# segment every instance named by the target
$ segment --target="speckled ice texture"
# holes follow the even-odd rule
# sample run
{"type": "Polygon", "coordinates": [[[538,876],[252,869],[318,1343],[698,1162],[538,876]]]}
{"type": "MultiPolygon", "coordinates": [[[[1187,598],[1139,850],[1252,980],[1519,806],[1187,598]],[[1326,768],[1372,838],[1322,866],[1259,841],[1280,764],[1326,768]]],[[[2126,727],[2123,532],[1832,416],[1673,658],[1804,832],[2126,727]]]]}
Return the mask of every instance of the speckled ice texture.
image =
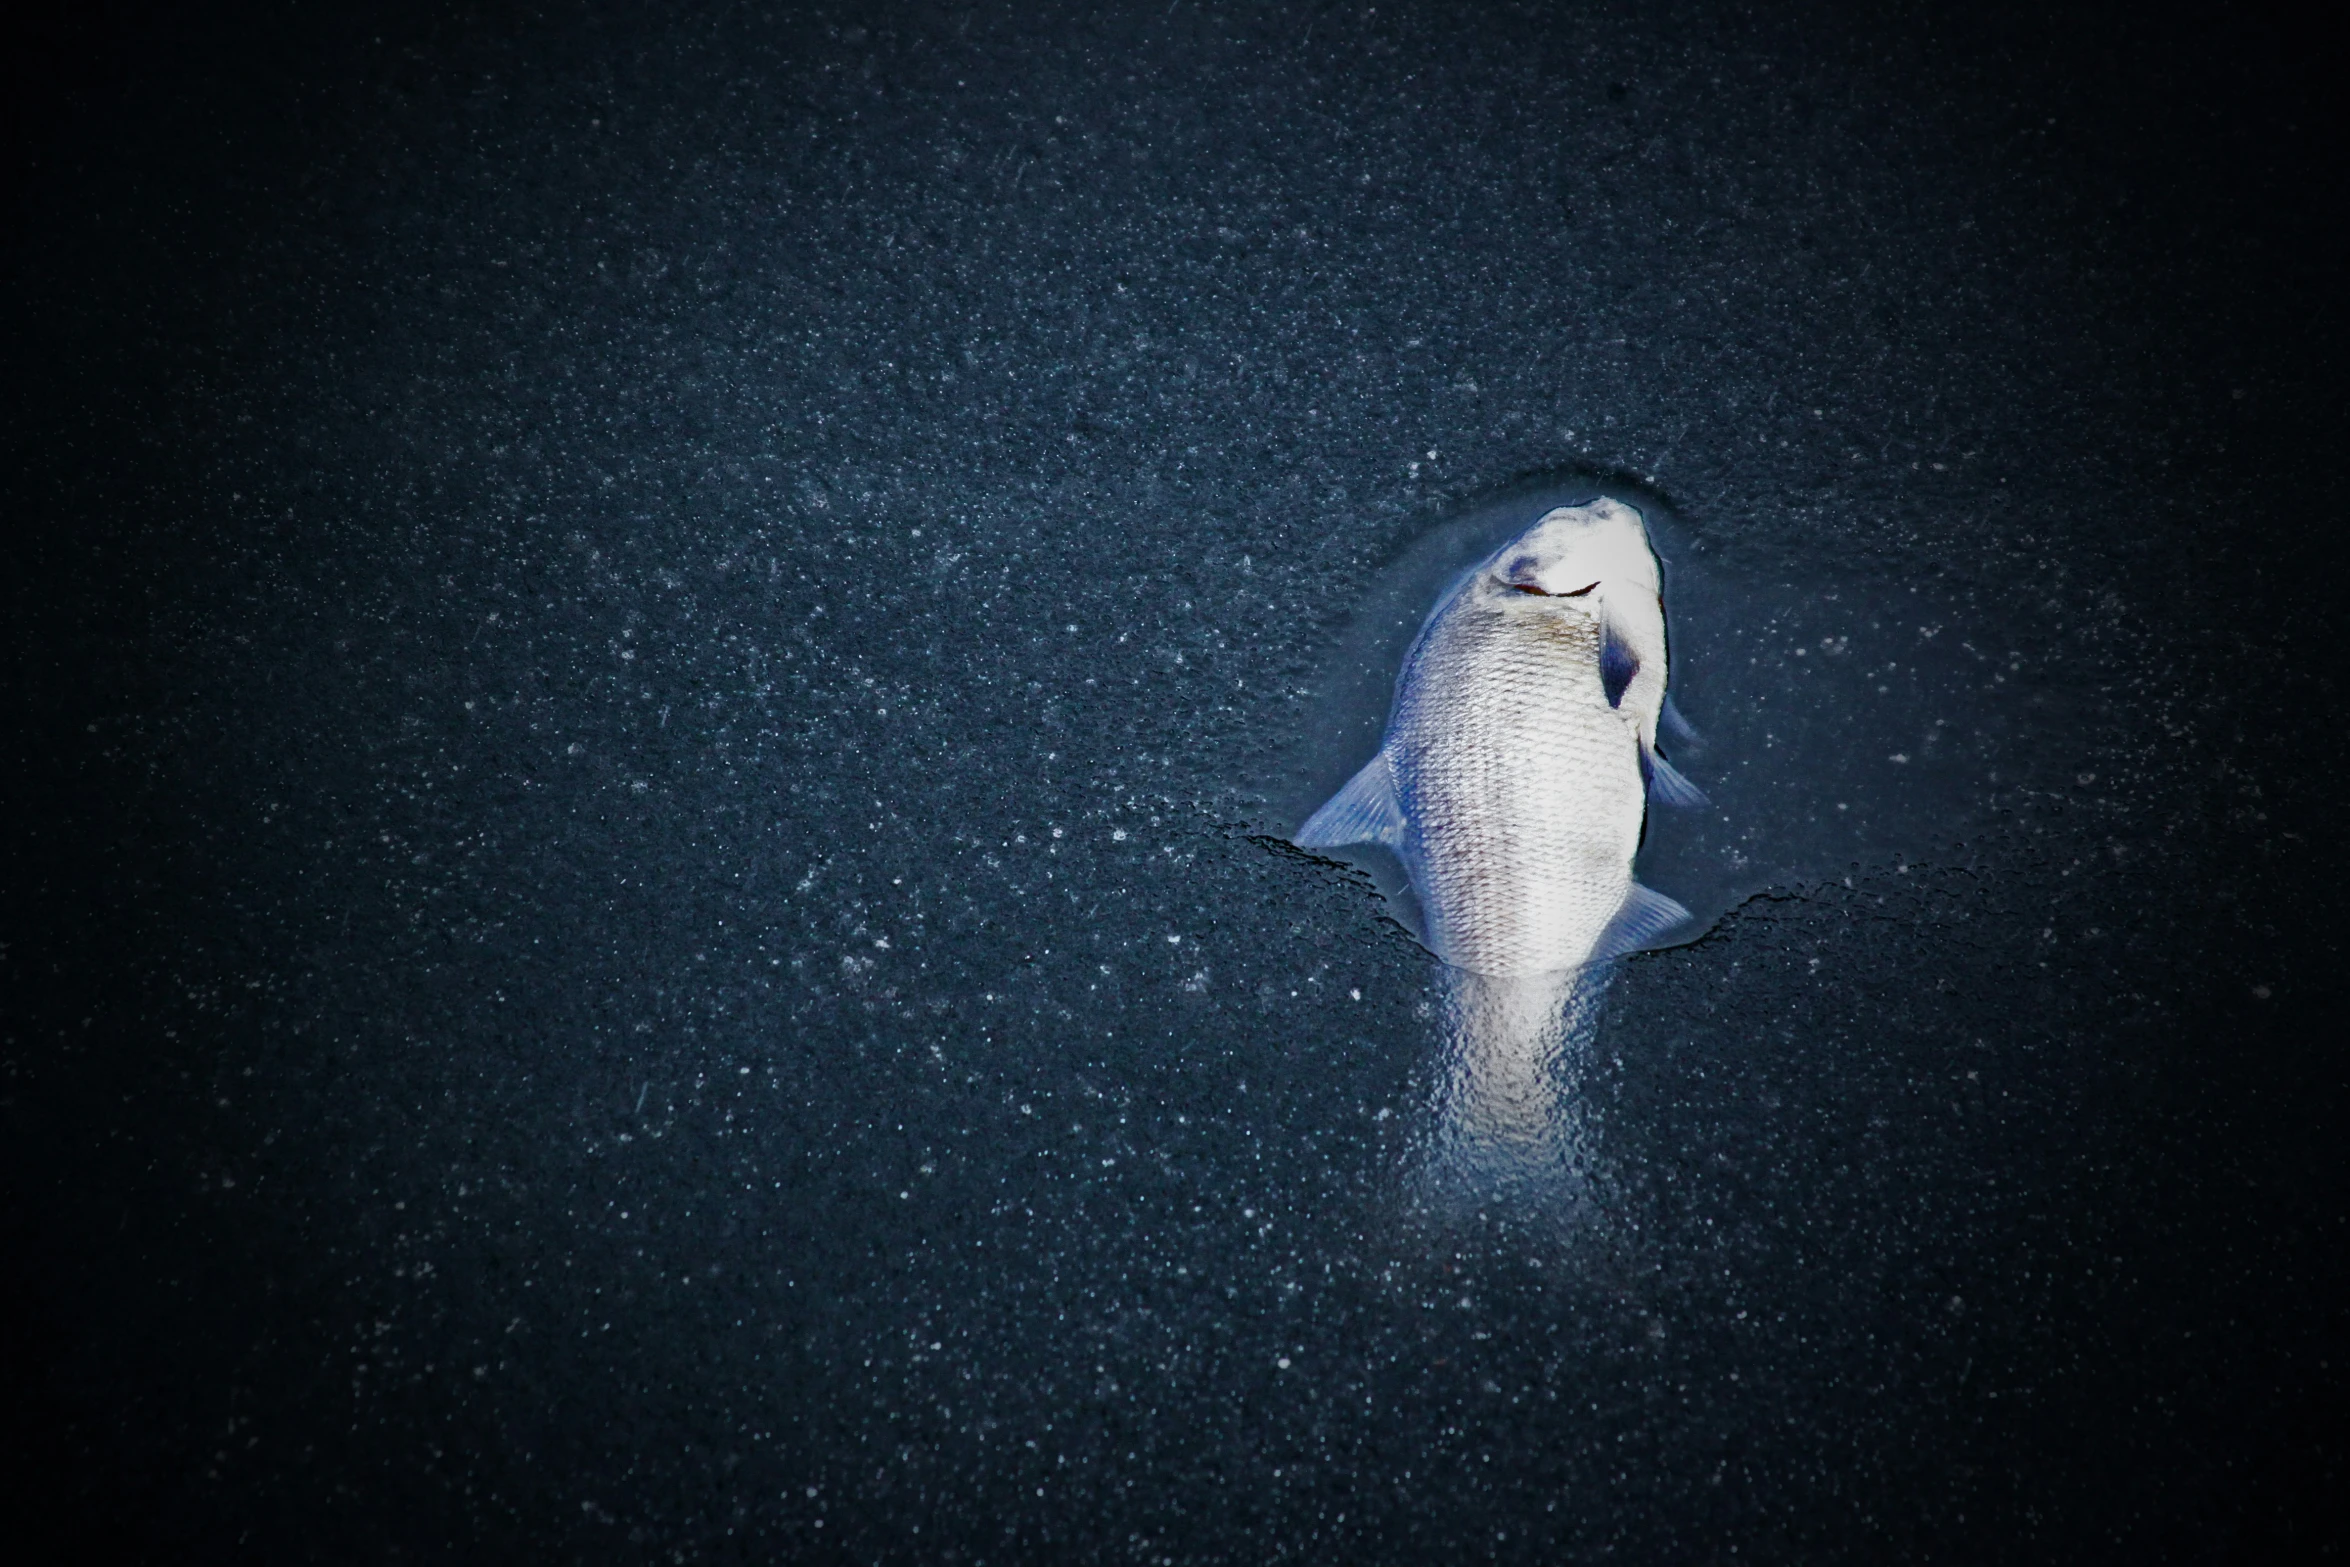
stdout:
{"type": "Polygon", "coordinates": [[[2151,20],[2144,9],[1149,3],[1129,8],[680,5],[401,13],[259,5],[67,32],[20,58],[0,262],[7,753],[0,775],[0,1140],[10,1532],[66,1527],[94,1561],[1055,1563],[2295,1560],[2341,1544],[2346,1394],[2341,913],[2343,428],[2338,94],[2314,45],[2247,11],[2151,20]],[[2090,695],[2045,770],[1964,845],[1750,901],[1701,943],[1628,963],[1583,1090],[1604,1223],[1552,1234],[1527,1213],[1413,1215],[1399,1177],[1430,1094],[1435,978],[1358,876],[1275,844],[1242,785],[1308,710],[1300,686],[1415,531],[1522,475],[1582,464],[1648,478],[1692,528],[1764,564],[1829,559],[1981,608],[2017,671],[2064,669],[2090,695]]]}

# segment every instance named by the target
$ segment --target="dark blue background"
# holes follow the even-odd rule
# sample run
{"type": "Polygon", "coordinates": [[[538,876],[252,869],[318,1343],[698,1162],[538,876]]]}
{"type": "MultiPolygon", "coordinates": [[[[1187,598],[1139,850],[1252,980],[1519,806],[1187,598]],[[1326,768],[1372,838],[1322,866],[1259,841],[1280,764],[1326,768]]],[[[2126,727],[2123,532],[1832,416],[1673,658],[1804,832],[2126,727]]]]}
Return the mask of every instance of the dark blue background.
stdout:
{"type": "Polygon", "coordinates": [[[8,1444],[20,1519],[163,1560],[1202,1561],[2300,1559],[2342,1546],[2345,1230],[2339,1166],[2341,167],[2329,60],[2258,13],[1896,7],[1151,4],[1136,6],[103,11],[41,25],[13,52],[5,275],[8,758],[0,778],[8,1444]],[[1397,1197],[1433,1048],[1430,971],[1357,880],[1273,844],[1249,783],[1311,708],[1299,692],[1381,563],[1465,499],[1574,464],[1646,474],[1706,535],[1767,562],[1823,559],[1996,608],[2017,660],[2089,694],[2055,773],[1963,852],[1779,892],[1621,978],[1591,1104],[1614,1213],[1606,1242],[1562,1249],[1503,1219],[1430,1230],[1397,1197]]]}

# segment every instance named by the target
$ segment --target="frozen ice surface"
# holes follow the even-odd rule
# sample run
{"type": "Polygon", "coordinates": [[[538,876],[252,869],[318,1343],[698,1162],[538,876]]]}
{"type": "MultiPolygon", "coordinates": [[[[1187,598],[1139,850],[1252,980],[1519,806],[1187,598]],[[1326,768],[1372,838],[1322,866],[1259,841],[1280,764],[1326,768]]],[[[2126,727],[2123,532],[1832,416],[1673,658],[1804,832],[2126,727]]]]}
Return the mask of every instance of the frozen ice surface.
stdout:
{"type": "Polygon", "coordinates": [[[2338,363],[2315,89],[2257,33],[1719,9],[1150,4],[1127,10],[674,7],[281,16],[125,34],[11,180],[0,489],[11,755],[0,775],[0,1156],[12,1283],[8,1474],[80,1538],[156,1560],[1091,1562],[2046,1559],[2260,1554],[2339,1494],[2342,1058],[2327,1017],[2339,909],[2338,363]],[[1792,775],[1814,814],[1703,941],[1626,963],[1575,1080],[1574,1225],[1416,1189],[1412,1130],[1444,1095],[1442,996],[1367,884],[1283,848],[1255,781],[1318,709],[1317,674],[1387,562],[1521,475],[1633,475],[1672,500],[1735,600],[1687,603],[1692,766],[1731,832],[1792,775]],[[2059,723],[1990,729],[2010,688],[2085,692],[2059,723]],[[1847,806],[1881,800],[1901,825],[1833,877],[1847,806]],[[1963,811],[1917,850],[1911,788],[1963,811]]]}

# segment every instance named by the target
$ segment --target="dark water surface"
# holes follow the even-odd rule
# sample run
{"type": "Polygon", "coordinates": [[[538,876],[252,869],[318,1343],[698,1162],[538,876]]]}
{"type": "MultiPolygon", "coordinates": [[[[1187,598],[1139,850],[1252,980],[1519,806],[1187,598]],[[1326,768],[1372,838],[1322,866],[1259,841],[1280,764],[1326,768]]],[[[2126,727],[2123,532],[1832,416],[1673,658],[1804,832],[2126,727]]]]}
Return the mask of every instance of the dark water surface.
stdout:
{"type": "Polygon", "coordinates": [[[6,190],[8,764],[0,777],[0,1067],[14,1516],[155,1561],[1061,1562],[2306,1559],[2343,1546],[2346,1236],[2341,1167],[2340,200],[2336,108],[2308,51],[2258,20],[1703,7],[1225,6],[610,8],[553,13],[250,10],[62,41],[6,190]],[[1278,789],[1361,606],[1434,527],[1533,478],[1604,472],[1669,498],[1688,536],[1688,768],[1722,808],[1674,840],[1721,915],[1703,940],[1627,964],[1576,1088],[1595,1224],[1414,1207],[1407,1171],[1438,1078],[1436,977],[1361,876],[1285,847],[1278,789]]]}

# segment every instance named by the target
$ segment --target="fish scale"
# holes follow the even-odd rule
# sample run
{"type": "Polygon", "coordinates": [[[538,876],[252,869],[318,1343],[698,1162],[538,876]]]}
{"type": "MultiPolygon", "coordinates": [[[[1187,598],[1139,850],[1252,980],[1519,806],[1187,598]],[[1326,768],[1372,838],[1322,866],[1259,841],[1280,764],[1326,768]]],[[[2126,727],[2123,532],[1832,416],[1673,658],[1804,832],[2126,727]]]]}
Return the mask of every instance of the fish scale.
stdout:
{"type": "Polygon", "coordinates": [[[1550,972],[1585,962],[1627,896],[1644,813],[1637,734],[1623,714],[1608,702],[1599,670],[1601,635],[1597,620],[1540,599],[1471,607],[1437,622],[1417,651],[1391,724],[1391,754],[1407,831],[1400,847],[1421,890],[1431,946],[1450,963],[1496,977],[1550,972]]]}

